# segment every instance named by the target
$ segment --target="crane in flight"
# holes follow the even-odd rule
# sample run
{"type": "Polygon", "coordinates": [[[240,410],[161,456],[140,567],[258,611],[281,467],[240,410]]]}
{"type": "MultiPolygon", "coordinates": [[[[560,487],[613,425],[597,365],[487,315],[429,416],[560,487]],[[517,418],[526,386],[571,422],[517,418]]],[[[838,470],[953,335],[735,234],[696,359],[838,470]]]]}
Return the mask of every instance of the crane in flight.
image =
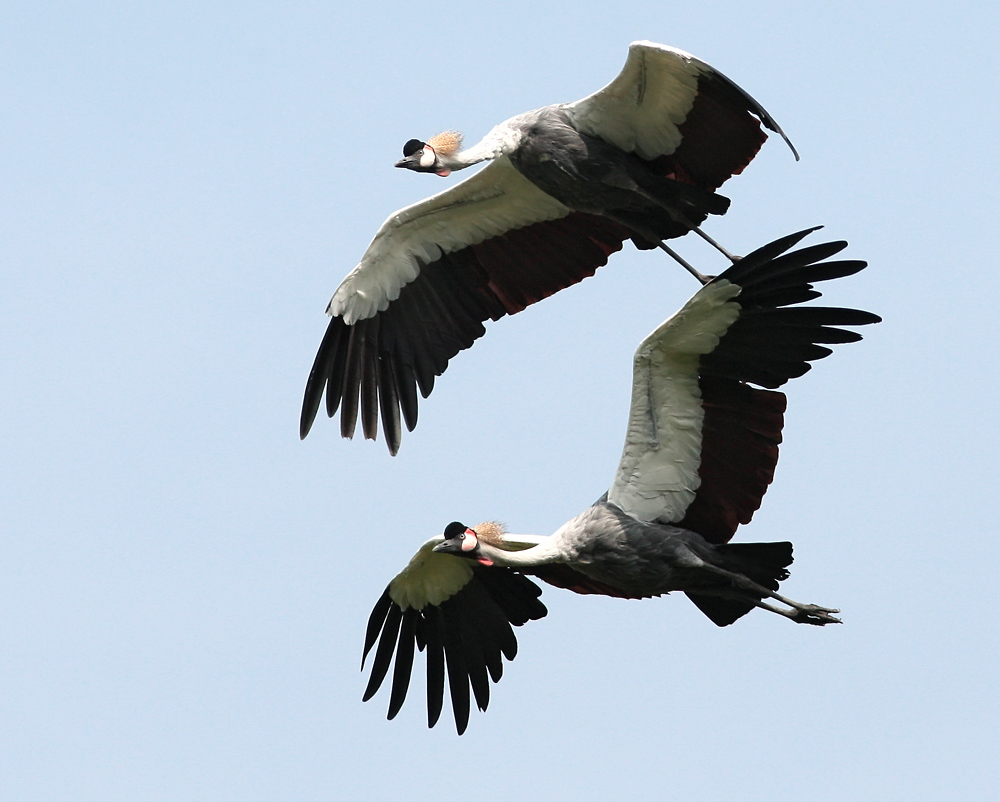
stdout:
{"type": "Polygon", "coordinates": [[[426,653],[428,725],[434,726],[442,710],[446,672],[457,732],[467,729],[471,694],[480,710],[488,708],[490,682],[501,679],[504,659],[513,660],[518,645],[512,628],[547,615],[537,586],[529,577],[579,593],[641,599],[681,590],[717,626],[727,626],[757,607],[799,622],[818,626],[839,622],[836,609],[797,602],[777,593],[792,561],[792,543],[730,543],[739,525],[749,523],[772,479],[782,435],[785,395],[775,390],[833,352],[827,345],[861,340],[861,335],[848,327],[878,323],[879,316],[855,309],[802,305],[820,295],[812,283],[855,274],[867,265],[857,260],[827,260],[847,246],[845,242],[832,242],[791,250],[813,228],[780,239],[751,253],[701,288],[682,309],[642,341],[634,355],[632,396],[623,453],[608,492],[550,536],[512,535],[493,522],[470,527],[456,521],[422,545],[407,566],[388,585],[368,620],[362,665],[375,647],[365,701],[379,689],[393,665],[388,718],[396,716],[406,697],[416,648],[426,653]]]}
{"type": "Polygon", "coordinates": [[[424,141],[409,140],[396,167],[444,175],[487,160],[489,165],[451,188],[391,214],[379,230],[359,263],[340,284],[327,307],[330,320],[307,381],[300,418],[300,437],[306,437],[324,400],[330,418],[340,409],[341,436],[352,438],[360,415],[365,438],[377,438],[379,416],[390,453],[397,453],[404,424],[411,432],[417,422],[418,392],[426,399],[451,358],[485,333],[484,322],[515,313],[591,275],[630,239],[639,249],[663,248],[704,283],[709,281],[663,242],[695,231],[734,258],[699,228],[709,214],[724,214],[730,201],[714,191],[749,164],[766,138],[763,127],[780,134],[799,158],[786,135],[761,105],[721,73],[686,52],[652,42],[634,42],[621,73],[606,87],[577,102],[549,106],[513,117],[492,129],[479,143],[463,150],[461,135],[448,131],[424,141]]]}

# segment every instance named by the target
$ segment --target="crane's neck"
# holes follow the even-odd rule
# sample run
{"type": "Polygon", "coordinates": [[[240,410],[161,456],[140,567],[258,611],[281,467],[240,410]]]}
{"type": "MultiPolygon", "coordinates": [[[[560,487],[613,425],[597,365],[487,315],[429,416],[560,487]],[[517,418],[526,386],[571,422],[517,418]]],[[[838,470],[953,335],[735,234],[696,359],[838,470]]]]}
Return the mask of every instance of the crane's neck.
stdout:
{"type": "Polygon", "coordinates": [[[478,556],[483,557],[498,566],[517,568],[527,568],[561,561],[564,557],[563,551],[554,537],[547,537],[537,545],[524,549],[510,550],[498,547],[480,539],[478,556]]]}
{"type": "Polygon", "coordinates": [[[523,133],[520,129],[511,125],[511,121],[506,121],[493,129],[477,144],[450,155],[438,153],[438,163],[449,170],[460,170],[483,161],[496,159],[511,152],[520,144],[523,133]]]}

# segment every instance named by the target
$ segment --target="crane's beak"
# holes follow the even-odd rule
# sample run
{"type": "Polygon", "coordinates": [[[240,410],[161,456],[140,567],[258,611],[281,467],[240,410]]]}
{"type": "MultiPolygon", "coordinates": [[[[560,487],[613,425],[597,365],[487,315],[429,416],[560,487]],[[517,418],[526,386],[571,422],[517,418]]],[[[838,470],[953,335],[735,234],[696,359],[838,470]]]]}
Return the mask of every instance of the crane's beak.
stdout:
{"type": "Polygon", "coordinates": [[[432,552],[450,554],[474,560],[482,565],[489,567],[494,565],[493,561],[485,557],[479,555],[478,545],[471,548],[463,548],[463,541],[456,539],[450,539],[438,544],[432,548],[432,552]]]}
{"type": "Polygon", "coordinates": [[[419,156],[416,153],[412,156],[406,157],[396,162],[394,166],[398,168],[417,169],[419,168],[419,156]]]}

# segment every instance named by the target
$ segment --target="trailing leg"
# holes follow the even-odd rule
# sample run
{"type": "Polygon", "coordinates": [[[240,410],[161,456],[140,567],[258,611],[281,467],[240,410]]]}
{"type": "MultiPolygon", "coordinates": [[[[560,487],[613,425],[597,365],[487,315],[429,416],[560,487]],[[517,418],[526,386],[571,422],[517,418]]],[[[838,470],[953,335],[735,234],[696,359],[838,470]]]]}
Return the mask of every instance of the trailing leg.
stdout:
{"type": "Polygon", "coordinates": [[[839,609],[822,607],[817,605],[800,603],[783,596],[757,583],[743,574],[730,571],[707,563],[703,564],[704,569],[728,579],[734,588],[746,592],[746,601],[751,602],[756,606],[784,616],[798,623],[806,623],[820,626],[831,623],[843,623],[832,613],[838,613],[839,609]],[[785,605],[790,609],[785,609],[763,601],[764,598],[770,598],[785,605]]]}

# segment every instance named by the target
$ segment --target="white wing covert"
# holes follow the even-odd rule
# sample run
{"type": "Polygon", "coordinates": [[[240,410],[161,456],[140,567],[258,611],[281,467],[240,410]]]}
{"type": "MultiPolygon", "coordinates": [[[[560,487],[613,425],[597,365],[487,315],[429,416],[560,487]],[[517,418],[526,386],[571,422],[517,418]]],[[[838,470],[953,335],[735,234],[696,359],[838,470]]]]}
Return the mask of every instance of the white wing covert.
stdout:
{"type": "Polygon", "coordinates": [[[759,124],[781,135],[797,159],[795,148],[770,114],[751,96],[720,72],[685,51],[648,41],[631,43],[626,62],[620,74],[609,84],[594,94],[566,106],[567,112],[580,131],[603,139],[646,160],[676,155],[675,173],[678,179],[714,189],[749,164],[766,137],[759,124]]]}
{"type": "Polygon", "coordinates": [[[418,277],[421,265],[436,261],[444,253],[450,253],[499,235],[531,224],[566,217],[571,211],[519,174],[506,156],[495,160],[471,177],[444,191],[395,212],[382,225],[359,263],[343,281],[334,294],[327,308],[327,314],[343,317],[347,325],[372,317],[398,298],[401,289],[418,277]]]}
{"type": "Polygon", "coordinates": [[[698,77],[712,68],[684,51],[650,42],[636,42],[631,44],[626,62],[620,74],[604,88],[568,106],[570,117],[582,132],[602,138],[628,152],[634,152],[644,159],[651,159],[674,152],[681,143],[682,136],[679,128],[691,110],[698,92],[698,77]]]}
{"type": "Polygon", "coordinates": [[[706,285],[678,312],[642,341],[633,359],[633,388],[625,443],[622,456],[607,499],[640,521],[679,521],[691,503],[699,486],[703,410],[698,375],[699,356],[712,352],[731,324],[738,318],[740,307],[734,300],[741,288],[723,280],[706,285]]]}

